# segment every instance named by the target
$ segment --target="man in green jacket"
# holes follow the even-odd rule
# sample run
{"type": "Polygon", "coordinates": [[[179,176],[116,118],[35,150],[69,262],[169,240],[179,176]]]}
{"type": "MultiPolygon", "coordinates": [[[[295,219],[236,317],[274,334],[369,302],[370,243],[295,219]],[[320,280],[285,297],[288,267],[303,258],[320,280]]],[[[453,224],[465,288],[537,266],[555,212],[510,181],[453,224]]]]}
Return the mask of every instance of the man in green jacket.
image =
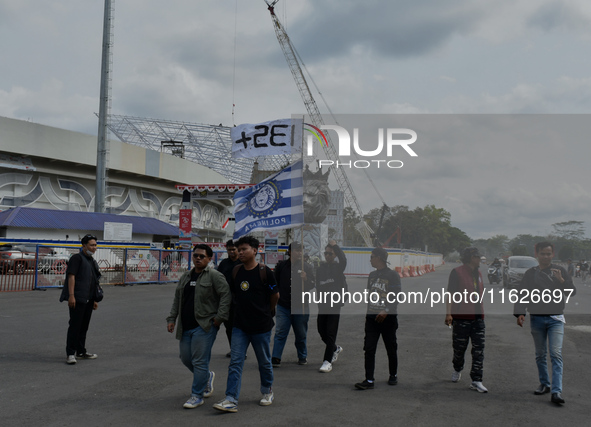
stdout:
{"type": "Polygon", "coordinates": [[[208,266],[214,253],[207,244],[198,244],[194,247],[193,256],[194,268],[182,275],[175,291],[174,301],[169,315],[167,319],[167,329],[171,334],[174,330],[177,318],[180,318],[175,337],[180,340],[180,357],[183,363],[193,374],[193,379],[191,396],[183,406],[188,409],[195,408],[203,404],[203,398],[211,396],[213,389],[214,372],[209,370],[211,350],[221,323],[228,320],[231,301],[230,289],[223,274],[208,266]]]}

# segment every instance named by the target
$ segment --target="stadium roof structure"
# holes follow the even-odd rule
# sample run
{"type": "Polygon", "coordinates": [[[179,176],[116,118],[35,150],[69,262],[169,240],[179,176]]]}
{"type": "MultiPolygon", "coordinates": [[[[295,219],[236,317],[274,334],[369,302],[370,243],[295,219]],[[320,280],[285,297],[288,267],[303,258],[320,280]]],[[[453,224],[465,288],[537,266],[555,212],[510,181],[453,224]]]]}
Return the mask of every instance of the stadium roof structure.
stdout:
{"type": "Polygon", "coordinates": [[[163,236],[178,236],[178,227],[169,224],[154,218],[113,214],[49,209],[44,209],[25,207],[17,207],[0,212],[0,227],[42,228],[47,229],[75,229],[93,231],[104,231],[104,222],[131,223],[133,232],[134,233],[163,236]]]}
{"type": "Polygon", "coordinates": [[[158,151],[168,150],[168,152],[207,167],[219,173],[233,183],[238,184],[250,184],[255,161],[258,161],[258,169],[268,171],[278,171],[286,167],[290,162],[289,156],[269,156],[257,158],[233,158],[231,153],[232,143],[230,133],[231,127],[201,124],[185,122],[118,115],[109,115],[108,128],[117,138],[123,142],[158,151]]]}

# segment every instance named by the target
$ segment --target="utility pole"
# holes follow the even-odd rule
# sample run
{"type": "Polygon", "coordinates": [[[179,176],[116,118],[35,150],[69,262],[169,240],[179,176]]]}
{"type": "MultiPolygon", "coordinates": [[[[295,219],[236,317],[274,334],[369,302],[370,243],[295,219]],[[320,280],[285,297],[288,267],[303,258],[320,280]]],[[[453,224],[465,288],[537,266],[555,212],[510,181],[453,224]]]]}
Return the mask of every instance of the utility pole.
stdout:
{"type": "Polygon", "coordinates": [[[111,101],[110,97],[112,64],[112,55],[111,50],[112,44],[113,12],[113,8],[111,4],[111,0],[105,0],[102,51],[101,76],[99,107],[99,118],[97,148],[95,199],[94,210],[99,213],[105,213],[105,207],[107,176],[108,144],[108,119],[110,112],[110,105],[111,101]]]}

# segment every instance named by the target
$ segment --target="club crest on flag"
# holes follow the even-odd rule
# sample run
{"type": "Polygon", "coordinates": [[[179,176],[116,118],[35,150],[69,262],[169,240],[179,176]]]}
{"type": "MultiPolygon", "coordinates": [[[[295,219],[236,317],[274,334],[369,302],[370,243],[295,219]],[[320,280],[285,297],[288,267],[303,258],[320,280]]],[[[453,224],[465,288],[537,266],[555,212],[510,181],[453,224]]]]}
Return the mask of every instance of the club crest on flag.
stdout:
{"type": "Polygon", "coordinates": [[[234,235],[234,240],[255,230],[277,230],[291,228],[303,224],[304,217],[303,206],[303,176],[302,169],[303,161],[300,160],[253,186],[237,192],[234,197],[234,215],[236,223],[234,235]]]}
{"type": "Polygon", "coordinates": [[[276,211],[282,200],[281,190],[276,182],[269,182],[264,185],[257,191],[251,195],[248,204],[248,211],[255,217],[265,217],[276,211]]]}

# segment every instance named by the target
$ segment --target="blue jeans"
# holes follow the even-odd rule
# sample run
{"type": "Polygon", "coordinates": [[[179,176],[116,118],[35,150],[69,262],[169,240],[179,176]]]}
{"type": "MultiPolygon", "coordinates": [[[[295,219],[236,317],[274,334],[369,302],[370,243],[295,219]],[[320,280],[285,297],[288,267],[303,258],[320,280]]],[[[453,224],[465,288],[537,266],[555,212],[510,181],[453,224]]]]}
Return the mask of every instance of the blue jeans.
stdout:
{"type": "Polygon", "coordinates": [[[240,393],[242,374],[245,357],[249,344],[251,345],[255,353],[259,367],[260,379],[261,385],[260,390],[262,394],[270,393],[273,382],[273,370],[271,362],[270,339],[271,335],[271,331],[258,334],[249,334],[238,328],[234,327],[232,330],[231,347],[231,359],[228,371],[228,375],[226,391],[226,399],[237,404],[240,393]]]}
{"type": "Polygon", "coordinates": [[[531,315],[531,333],[534,338],[536,362],[538,370],[540,383],[546,386],[550,386],[547,363],[547,340],[549,348],[552,367],[552,380],[551,393],[562,393],[562,387],[563,364],[562,355],[562,350],[564,331],[564,324],[560,321],[554,319],[549,316],[543,316],[531,315]]]}
{"type": "Polygon", "coordinates": [[[209,332],[206,332],[200,327],[183,332],[179,345],[180,349],[180,357],[182,362],[193,374],[193,379],[191,395],[202,398],[209,378],[209,366],[211,355],[211,350],[217,334],[217,328],[212,325],[209,332]]]}
{"type": "Polygon", "coordinates": [[[277,304],[276,311],[276,322],[272,357],[280,360],[289,334],[290,328],[293,328],[298,359],[307,359],[307,335],[309,314],[296,314],[292,315],[290,310],[277,304]]]}

